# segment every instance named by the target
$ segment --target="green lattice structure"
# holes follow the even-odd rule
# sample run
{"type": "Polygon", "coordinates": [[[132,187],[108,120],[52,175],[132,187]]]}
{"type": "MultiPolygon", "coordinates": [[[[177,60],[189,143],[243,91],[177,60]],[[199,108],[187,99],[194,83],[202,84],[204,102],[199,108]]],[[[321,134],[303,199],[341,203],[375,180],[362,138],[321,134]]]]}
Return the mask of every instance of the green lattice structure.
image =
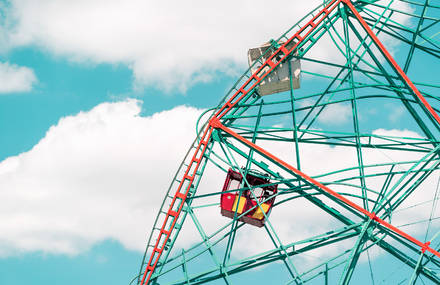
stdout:
{"type": "Polygon", "coordinates": [[[196,139],[188,151],[167,192],[151,232],[139,274],[131,283],[144,284],[268,284],[374,284],[440,284],[440,262],[437,215],[440,126],[438,91],[440,87],[437,72],[440,54],[440,3],[430,0],[404,0],[370,1],[326,0],[277,39],[271,41],[270,57],[261,57],[238,80],[217,107],[206,111],[199,120],[196,139]],[[247,191],[255,198],[256,189],[246,178],[248,173],[258,172],[269,180],[268,185],[277,185],[278,192],[258,202],[254,208],[233,215],[232,219],[220,215],[220,200],[224,180],[229,168],[245,177],[236,193],[247,191]],[[266,96],[259,94],[259,85],[282,64],[287,65],[298,59],[302,62],[301,88],[294,90],[292,74],[290,90],[266,96]],[[239,220],[273,197],[276,201],[270,211],[264,214],[264,227],[258,228],[239,220]],[[389,130],[403,127],[408,131],[389,130]]]}

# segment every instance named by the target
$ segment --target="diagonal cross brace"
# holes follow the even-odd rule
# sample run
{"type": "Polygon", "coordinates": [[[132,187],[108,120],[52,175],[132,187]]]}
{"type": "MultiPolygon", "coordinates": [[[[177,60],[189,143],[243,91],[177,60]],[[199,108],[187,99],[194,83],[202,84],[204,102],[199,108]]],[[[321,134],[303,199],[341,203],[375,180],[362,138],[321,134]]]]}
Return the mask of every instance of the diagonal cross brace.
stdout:
{"type": "MultiPolygon", "coordinates": [[[[201,137],[192,159],[177,189],[164,221],[160,232],[148,262],[140,284],[149,284],[167,242],[170,238],[177,220],[179,217],[198,169],[203,159],[214,128],[211,120],[211,124],[207,126],[201,137]],[[173,208],[176,203],[176,200],[181,201],[180,206],[176,209],[173,208]]],[[[331,0],[326,6],[303,27],[288,40],[276,50],[272,56],[266,60],[262,66],[251,76],[213,117],[215,119],[221,118],[227,113],[250,92],[267,76],[284,61],[295,52],[301,44],[306,43],[311,40],[307,38],[327,17],[341,2],[341,0],[331,0]],[[282,59],[277,61],[277,56],[282,59]]]]}
{"type": "Polygon", "coordinates": [[[413,92],[417,100],[421,103],[421,107],[431,116],[435,119],[435,120],[440,126],[440,117],[435,111],[425,98],[412,82],[406,74],[387,50],[385,47],[374,33],[360,14],[356,9],[350,0],[341,0],[351,11],[364,29],[371,38],[380,51],[396,72],[403,80],[404,84],[413,92]]]}
{"type": "Polygon", "coordinates": [[[167,242],[179,217],[193,182],[212,136],[213,129],[218,128],[223,130],[261,154],[283,166],[287,170],[291,171],[306,182],[315,186],[331,196],[338,199],[342,205],[347,206],[366,216],[404,238],[420,247],[423,252],[428,251],[440,258],[440,253],[429,247],[429,243],[423,243],[388,223],[344,197],[271,154],[222,125],[219,119],[223,117],[254,89],[268,75],[283,62],[287,60],[293,52],[309,41],[308,37],[330,14],[336,8],[342,3],[349,8],[385,57],[406,85],[415,95],[424,110],[440,125],[440,117],[415,86],[386,49],[353,5],[350,0],[331,0],[324,8],[296,33],[273,53],[264,63],[213,116],[209,124],[205,129],[189,165],[176,191],[150,258],[140,284],[149,284],[167,242]],[[176,209],[172,209],[178,199],[181,205],[176,209]],[[282,59],[273,61],[277,57],[282,59]],[[170,225],[166,223],[171,220],[170,225]]]}
{"type": "Polygon", "coordinates": [[[429,243],[423,243],[415,238],[397,228],[376,216],[376,214],[370,212],[338,193],[314,179],[272,154],[255,144],[246,139],[220,123],[219,120],[214,118],[212,121],[215,128],[218,128],[227,133],[236,139],[249,147],[254,149],[259,154],[276,163],[299,178],[321,190],[325,194],[335,198],[343,205],[345,205],[353,209],[369,218],[402,237],[414,244],[420,247],[423,252],[428,251],[440,258],[440,253],[429,246],[429,243]]]}

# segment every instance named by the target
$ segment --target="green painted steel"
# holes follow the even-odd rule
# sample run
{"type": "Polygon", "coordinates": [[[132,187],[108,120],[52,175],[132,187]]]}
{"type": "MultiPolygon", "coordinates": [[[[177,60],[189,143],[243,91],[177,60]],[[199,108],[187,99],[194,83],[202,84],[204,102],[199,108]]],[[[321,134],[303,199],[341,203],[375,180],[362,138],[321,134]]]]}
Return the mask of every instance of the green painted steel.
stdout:
{"type": "MultiPolygon", "coordinates": [[[[291,91],[260,97],[256,86],[222,120],[222,124],[253,143],[268,149],[310,176],[397,227],[408,230],[422,242],[429,242],[434,249],[440,249],[439,231],[438,186],[431,181],[437,181],[440,159],[440,126],[424,109],[418,99],[384,58],[352,13],[341,3],[302,43],[295,54],[288,60],[291,91]],[[301,88],[294,90],[290,64],[291,58],[300,59],[303,66],[301,88]],[[408,127],[408,131],[383,131],[393,129],[393,119],[402,120],[408,127]],[[386,122],[385,115],[372,112],[386,108],[399,111],[386,122]],[[419,208],[426,212],[426,218],[416,216],[419,208]],[[321,58],[326,48],[335,54],[321,58]]],[[[367,284],[440,284],[440,260],[412,244],[392,231],[365,217],[308,182],[294,176],[275,162],[255,152],[220,130],[214,130],[211,141],[170,241],[154,272],[151,284],[242,284],[241,278],[261,275],[262,280],[271,280],[264,272],[280,272],[276,284],[357,284],[362,279],[367,284]],[[278,185],[279,192],[268,198],[277,197],[271,213],[264,213],[265,225],[259,229],[238,220],[265,202],[260,200],[255,207],[228,219],[220,215],[220,196],[226,172],[231,168],[245,176],[254,169],[271,177],[269,185],[278,185]],[[196,234],[184,237],[186,228],[196,234]],[[386,263],[390,270],[378,268],[386,263]]],[[[433,66],[440,67],[440,5],[428,0],[400,0],[378,1],[357,0],[352,2],[381,41],[393,49],[393,55],[435,111],[440,112],[440,80],[433,75],[433,66]]],[[[132,282],[139,284],[167,208],[180,175],[186,168],[193,149],[197,144],[210,116],[223,105],[252,75],[249,67],[216,108],[206,110],[197,123],[197,136],[176,174],[161,206],[149,238],[139,274],[132,282]]],[[[329,2],[325,1],[272,43],[272,51],[289,38],[329,2]]],[[[250,190],[254,198],[257,190],[245,180],[239,188],[230,192],[250,190]]],[[[264,63],[261,57],[254,65],[264,63]]]]}

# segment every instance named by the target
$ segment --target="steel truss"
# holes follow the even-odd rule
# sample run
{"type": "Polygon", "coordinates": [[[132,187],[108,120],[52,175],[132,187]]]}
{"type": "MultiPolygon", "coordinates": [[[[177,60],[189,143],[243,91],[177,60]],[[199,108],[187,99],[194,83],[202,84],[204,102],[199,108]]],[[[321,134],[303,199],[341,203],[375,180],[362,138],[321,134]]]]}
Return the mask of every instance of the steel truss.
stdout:
{"type": "MultiPolygon", "coordinates": [[[[418,79],[414,83],[407,75],[417,63],[413,60],[420,54],[436,61],[440,56],[440,44],[437,40],[440,6],[426,0],[367,1],[331,0],[321,5],[307,15],[272,44],[270,57],[264,61],[260,58],[253,66],[259,66],[254,74],[249,69],[238,81],[217,107],[206,112],[212,114],[201,128],[174,178],[163,202],[151,233],[138,277],[133,280],[139,284],[153,284],[165,282],[175,284],[197,284],[220,280],[227,284],[233,284],[236,276],[257,267],[281,264],[287,273],[281,283],[296,284],[311,282],[349,284],[363,256],[367,256],[372,284],[374,279],[369,250],[376,248],[394,258],[395,262],[411,271],[400,279],[409,284],[429,281],[440,284],[440,256],[437,235],[428,234],[435,214],[437,195],[435,184],[430,186],[433,196],[431,213],[429,219],[426,234],[421,233],[410,234],[398,226],[393,225],[393,215],[406,209],[405,201],[414,196],[439,167],[440,133],[439,97],[435,95],[440,85],[418,79]],[[245,175],[252,167],[266,173],[280,189],[273,212],[297,200],[310,205],[333,220],[333,228],[299,240],[287,241],[281,235],[275,221],[266,215],[267,222],[261,232],[272,242],[272,248],[241,258],[234,256],[234,244],[251,226],[238,221],[240,214],[209,233],[201,220],[200,209],[211,209],[216,212],[221,188],[198,192],[202,176],[209,165],[225,172],[231,167],[245,175]],[[262,97],[258,95],[258,85],[282,63],[289,63],[292,58],[299,58],[302,62],[322,66],[323,72],[303,69],[303,75],[312,78],[324,80],[326,87],[297,94],[291,89],[287,94],[262,97]],[[384,135],[363,127],[360,105],[375,101],[399,103],[411,119],[411,124],[421,135],[409,137],[384,135]],[[319,175],[306,174],[302,151],[305,146],[324,146],[354,151],[355,163],[350,167],[335,168],[319,175]],[[332,130],[318,127],[321,117],[331,106],[350,106],[351,128],[332,130]],[[196,228],[201,241],[184,250],[171,252],[188,216],[196,228]],[[321,41],[331,41],[344,58],[343,62],[323,60],[307,55],[321,41]],[[377,163],[367,163],[368,154],[373,151],[411,153],[414,159],[377,163]],[[335,245],[342,245],[338,252],[320,262],[310,263],[308,267],[298,265],[299,257],[324,250],[335,245]],[[402,68],[381,41],[381,37],[395,41],[407,47],[402,68]],[[274,145],[290,145],[295,159],[281,157],[273,153],[274,145]],[[212,263],[210,267],[193,273],[192,264],[208,258],[212,263]],[[406,26],[394,18],[396,14],[412,19],[413,26],[406,26]],[[411,5],[413,11],[401,9],[396,3],[411,5]],[[291,122],[289,126],[275,125],[281,119],[291,122]],[[166,276],[175,276],[178,271],[181,276],[170,281],[166,276]],[[380,179],[380,187],[371,180],[380,179]]],[[[241,190],[250,188],[246,181],[241,190]]]]}

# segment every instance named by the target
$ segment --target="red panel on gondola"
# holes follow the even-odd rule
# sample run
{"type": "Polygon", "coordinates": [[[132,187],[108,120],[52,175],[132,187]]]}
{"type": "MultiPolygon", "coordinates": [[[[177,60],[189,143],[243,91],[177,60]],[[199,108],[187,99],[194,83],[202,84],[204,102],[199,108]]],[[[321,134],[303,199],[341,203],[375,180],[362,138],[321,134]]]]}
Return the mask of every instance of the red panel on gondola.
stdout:
{"type": "Polygon", "coordinates": [[[246,176],[246,180],[252,188],[255,195],[252,195],[251,191],[245,186],[241,186],[242,181],[243,179],[241,174],[230,169],[229,168],[221,196],[221,214],[232,219],[235,215],[239,216],[247,211],[250,211],[239,218],[240,221],[259,227],[263,227],[265,220],[265,216],[268,216],[275,201],[275,197],[267,199],[277,193],[277,185],[266,185],[271,183],[269,179],[263,176],[248,173],[246,176]],[[242,192],[237,190],[241,188],[245,188],[242,192]],[[257,204],[257,200],[260,204],[260,206],[255,207],[257,204]]]}

